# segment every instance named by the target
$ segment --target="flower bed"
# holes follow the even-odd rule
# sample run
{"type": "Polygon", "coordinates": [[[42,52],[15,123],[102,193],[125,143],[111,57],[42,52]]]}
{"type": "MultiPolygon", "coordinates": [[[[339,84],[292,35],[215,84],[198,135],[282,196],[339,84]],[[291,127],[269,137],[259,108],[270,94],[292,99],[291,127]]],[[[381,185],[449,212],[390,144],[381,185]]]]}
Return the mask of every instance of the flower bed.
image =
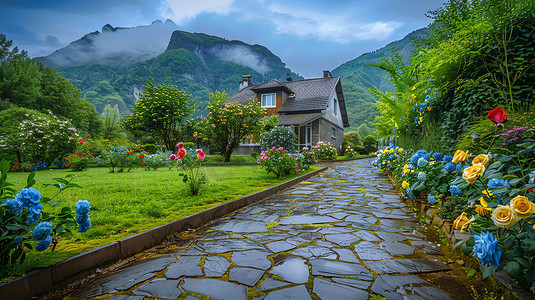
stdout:
{"type": "MultiPolygon", "coordinates": [[[[409,198],[426,197],[428,204],[437,207],[442,217],[452,219],[454,229],[470,232],[470,237],[462,247],[464,253],[477,258],[485,268],[483,278],[493,275],[497,270],[504,269],[522,288],[535,290],[535,196],[533,189],[535,185],[535,151],[534,128],[524,130],[521,140],[513,149],[499,153],[492,153],[481,149],[481,153],[473,154],[458,149],[452,156],[433,153],[421,149],[413,153],[401,149],[395,146],[388,147],[373,164],[394,178],[404,194],[409,198]]],[[[507,119],[504,110],[498,109],[490,112],[487,117],[496,123],[490,146],[498,136],[498,132],[507,119]]]]}

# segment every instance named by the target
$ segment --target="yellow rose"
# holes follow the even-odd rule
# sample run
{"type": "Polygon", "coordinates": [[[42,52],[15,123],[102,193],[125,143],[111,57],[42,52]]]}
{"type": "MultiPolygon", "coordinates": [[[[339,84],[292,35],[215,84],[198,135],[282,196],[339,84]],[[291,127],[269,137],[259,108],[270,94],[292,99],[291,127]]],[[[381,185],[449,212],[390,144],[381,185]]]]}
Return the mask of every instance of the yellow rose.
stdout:
{"type": "Polygon", "coordinates": [[[490,161],[489,156],[485,154],[481,154],[474,158],[472,162],[472,165],[479,164],[484,165],[487,169],[490,161]]]}
{"type": "Polygon", "coordinates": [[[475,210],[478,214],[482,216],[486,216],[488,213],[488,212],[492,210],[491,208],[488,208],[488,204],[484,199],[482,196],[480,199],[479,197],[480,205],[477,205],[476,209],[475,207],[475,210]]]}
{"type": "Polygon", "coordinates": [[[462,178],[466,180],[467,182],[471,184],[477,180],[484,172],[485,170],[485,166],[483,165],[477,164],[467,168],[463,170],[462,178]]]}
{"type": "Polygon", "coordinates": [[[529,201],[527,197],[523,196],[517,196],[511,200],[509,204],[512,210],[521,218],[526,218],[530,216],[534,213],[535,213],[535,204],[529,201]]]}
{"type": "Polygon", "coordinates": [[[403,181],[402,183],[402,187],[403,189],[407,189],[410,185],[407,181],[403,181]]]}
{"type": "Polygon", "coordinates": [[[499,227],[509,228],[515,225],[518,221],[518,219],[516,213],[508,206],[498,205],[493,211],[491,217],[495,225],[499,227]]]}
{"type": "Polygon", "coordinates": [[[469,222],[468,218],[467,217],[466,212],[464,212],[456,218],[453,225],[455,230],[461,230],[465,224],[465,223],[469,222]]]}
{"type": "Polygon", "coordinates": [[[465,152],[461,150],[457,150],[454,155],[452,161],[455,165],[456,164],[460,162],[464,162],[467,158],[468,156],[468,152],[465,152]]]}

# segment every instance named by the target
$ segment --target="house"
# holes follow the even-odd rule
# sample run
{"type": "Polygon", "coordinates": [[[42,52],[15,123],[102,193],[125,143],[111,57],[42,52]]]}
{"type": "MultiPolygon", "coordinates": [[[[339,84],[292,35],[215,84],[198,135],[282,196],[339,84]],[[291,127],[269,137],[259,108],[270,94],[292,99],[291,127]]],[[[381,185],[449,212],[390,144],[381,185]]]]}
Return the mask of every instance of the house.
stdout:
{"type": "MultiPolygon", "coordinates": [[[[340,76],[333,77],[329,71],[323,71],[323,78],[317,78],[301,80],[290,80],[281,83],[275,79],[258,85],[252,84],[250,75],[243,75],[240,84],[240,90],[227,101],[245,104],[253,99],[258,99],[261,107],[266,109],[268,116],[277,115],[279,126],[293,126],[298,137],[299,149],[315,145],[320,141],[331,143],[337,148],[338,154],[342,154],[343,131],[349,124],[345,104],[344,96],[341,85],[340,76]]],[[[252,151],[257,151],[259,145],[251,141],[242,144],[238,152],[245,153],[252,151]]]]}

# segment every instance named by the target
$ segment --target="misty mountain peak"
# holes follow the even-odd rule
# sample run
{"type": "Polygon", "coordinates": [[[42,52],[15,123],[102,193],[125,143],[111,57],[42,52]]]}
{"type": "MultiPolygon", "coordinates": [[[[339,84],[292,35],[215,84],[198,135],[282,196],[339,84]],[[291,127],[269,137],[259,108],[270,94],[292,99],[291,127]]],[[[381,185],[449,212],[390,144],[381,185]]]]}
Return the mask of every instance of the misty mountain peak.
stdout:
{"type": "Polygon", "coordinates": [[[101,32],[112,32],[116,29],[114,27],[109,24],[107,24],[103,26],[101,32]]]}

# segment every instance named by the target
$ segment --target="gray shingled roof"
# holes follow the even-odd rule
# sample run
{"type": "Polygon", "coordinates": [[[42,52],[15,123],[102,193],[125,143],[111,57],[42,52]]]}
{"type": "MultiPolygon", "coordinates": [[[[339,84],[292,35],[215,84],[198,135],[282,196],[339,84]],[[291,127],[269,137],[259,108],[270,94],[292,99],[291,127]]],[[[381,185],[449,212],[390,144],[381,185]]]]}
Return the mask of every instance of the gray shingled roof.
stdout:
{"type": "Polygon", "coordinates": [[[296,125],[301,126],[321,116],[324,113],[313,113],[311,114],[301,114],[283,115],[279,115],[277,116],[278,120],[278,125],[284,126],[291,125],[296,125]]]}
{"type": "Polygon", "coordinates": [[[283,84],[293,91],[295,93],[295,97],[287,99],[277,111],[281,112],[308,111],[315,110],[323,110],[327,108],[328,101],[336,86],[339,80],[339,77],[330,77],[326,78],[308,79],[296,81],[284,82],[283,84]]]}
{"type": "Polygon", "coordinates": [[[239,91],[227,100],[227,102],[237,102],[240,104],[246,104],[253,99],[256,98],[256,93],[250,89],[255,87],[255,85],[249,85],[239,91]]]}

